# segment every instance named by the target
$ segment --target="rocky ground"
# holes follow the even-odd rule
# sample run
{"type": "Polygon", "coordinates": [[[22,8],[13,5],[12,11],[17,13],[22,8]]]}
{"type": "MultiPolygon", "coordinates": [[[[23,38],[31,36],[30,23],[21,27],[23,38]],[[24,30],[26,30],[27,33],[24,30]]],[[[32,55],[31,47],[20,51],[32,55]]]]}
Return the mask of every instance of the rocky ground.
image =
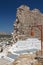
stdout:
{"type": "Polygon", "coordinates": [[[41,63],[36,60],[35,59],[36,55],[34,54],[23,54],[25,55],[20,55],[13,63],[13,65],[41,65],[41,63]]]}
{"type": "Polygon", "coordinates": [[[40,51],[36,53],[37,49],[40,49],[40,40],[37,39],[37,38],[28,38],[28,39],[22,41],[22,40],[17,41],[15,44],[12,44],[12,45],[8,45],[7,46],[6,45],[3,47],[3,51],[2,52],[0,52],[0,65],[2,65],[3,63],[4,65],[8,65],[10,63],[10,65],[14,64],[13,65],[22,65],[22,64],[25,65],[25,64],[28,65],[28,64],[31,65],[31,63],[34,64],[36,63],[36,65],[38,64],[38,61],[34,59],[36,57],[36,55],[38,55],[40,53],[40,51]],[[4,64],[5,62],[6,64],[4,64]],[[13,62],[13,61],[15,61],[13,62]],[[36,53],[36,54],[35,53],[36,53]],[[9,62],[10,61],[10,62],[9,62]],[[12,62],[12,63],[11,62],[12,62]]]}

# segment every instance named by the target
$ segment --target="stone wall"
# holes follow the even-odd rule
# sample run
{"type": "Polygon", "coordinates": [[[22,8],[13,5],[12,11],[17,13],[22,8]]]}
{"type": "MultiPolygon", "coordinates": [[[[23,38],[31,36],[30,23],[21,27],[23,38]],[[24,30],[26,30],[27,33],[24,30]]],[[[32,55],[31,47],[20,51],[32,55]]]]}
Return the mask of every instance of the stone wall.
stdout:
{"type": "MultiPolygon", "coordinates": [[[[37,25],[43,25],[43,14],[37,9],[30,10],[30,8],[28,7],[29,6],[24,5],[20,6],[18,9],[17,7],[16,19],[14,23],[14,29],[13,34],[13,38],[15,42],[20,39],[23,40],[23,39],[27,39],[28,37],[32,37],[32,36],[31,35],[31,27],[37,25]]],[[[33,36],[34,37],[41,39],[41,30],[40,32],[39,28],[35,27],[34,28],[35,35],[33,36]]],[[[43,32],[43,31],[42,30],[42,32],[43,32]]],[[[43,35],[42,36],[43,38],[43,35]]]]}

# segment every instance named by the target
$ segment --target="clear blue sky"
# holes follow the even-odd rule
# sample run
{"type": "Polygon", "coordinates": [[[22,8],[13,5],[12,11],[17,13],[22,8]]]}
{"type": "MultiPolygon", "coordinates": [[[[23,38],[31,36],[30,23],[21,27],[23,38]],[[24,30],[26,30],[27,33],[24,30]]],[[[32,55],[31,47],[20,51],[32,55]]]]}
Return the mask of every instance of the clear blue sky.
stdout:
{"type": "Polygon", "coordinates": [[[13,30],[13,24],[16,18],[16,10],[20,5],[25,4],[29,6],[31,10],[32,9],[37,8],[43,13],[43,0],[0,0],[0,32],[12,32],[13,30]]]}

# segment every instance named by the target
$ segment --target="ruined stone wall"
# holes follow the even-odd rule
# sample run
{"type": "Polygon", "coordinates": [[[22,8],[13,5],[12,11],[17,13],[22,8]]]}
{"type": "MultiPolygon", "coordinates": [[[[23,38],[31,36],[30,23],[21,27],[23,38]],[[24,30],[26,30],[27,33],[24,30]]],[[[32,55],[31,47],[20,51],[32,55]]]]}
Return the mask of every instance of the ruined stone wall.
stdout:
{"type": "MultiPolygon", "coordinates": [[[[30,8],[28,6],[24,5],[20,6],[18,9],[17,7],[16,20],[14,23],[14,27],[13,36],[14,42],[16,39],[16,41],[20,39],[23,40],[21,39],[25,39],[29,37],[32,37],[31,34],[31,26],[38,25],[43,25],[43,15],[38,9],[30,10],[30,8]]],[[[34,28],[35,34],[36,35],[32,36],[40,39],[41,37],[41,31],[36,27],[34,28]]]]}

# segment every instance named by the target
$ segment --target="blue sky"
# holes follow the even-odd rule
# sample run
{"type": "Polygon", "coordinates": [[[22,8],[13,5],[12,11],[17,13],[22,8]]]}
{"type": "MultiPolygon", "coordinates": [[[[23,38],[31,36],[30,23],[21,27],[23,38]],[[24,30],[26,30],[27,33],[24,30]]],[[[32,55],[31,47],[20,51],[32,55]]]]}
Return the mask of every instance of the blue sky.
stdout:
{"type": "Polygon", "coordinates": [[[13,24],[16,18],[16,10],[20,5],[24,4],[29,6],[31,10],[32,9],[37,8],[43,13],[43,0],[0,0],[0,32],[8,32],[9,33],[13,31],[13,24]]]}

